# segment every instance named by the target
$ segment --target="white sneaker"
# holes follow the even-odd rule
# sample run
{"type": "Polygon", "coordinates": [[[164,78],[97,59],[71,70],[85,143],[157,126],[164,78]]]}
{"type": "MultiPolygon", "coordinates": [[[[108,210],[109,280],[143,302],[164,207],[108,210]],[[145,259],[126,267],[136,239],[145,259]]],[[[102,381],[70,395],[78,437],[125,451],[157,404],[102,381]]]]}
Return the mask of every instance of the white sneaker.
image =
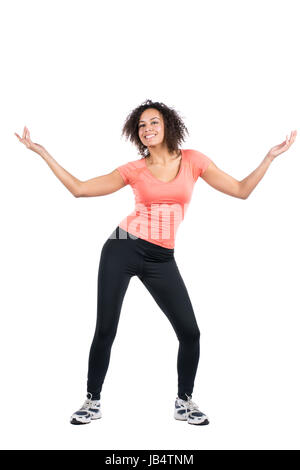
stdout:
{"type": "Polygon", "coordinates": [[[174,418],[178,420],[186,421],[190,424],[199,425],[206,425],[210,423],[207,416],[199,410],[199,407],[192,401],[190,397],[186,394],[189,400],[184,400],[179,398],[178,396],[176,397],[174,414],[174,418]]]}
{"type": "Polygon", "coordinates": [[[90,423],[92,419],[93,420],[98,419],[102,417],[101,410],[100,400],[91,400],[91,398],[87,398],[81,408],[77,411],[73,413],[70,419],[70,423],[75,425],[86,424],[90,423]]]}

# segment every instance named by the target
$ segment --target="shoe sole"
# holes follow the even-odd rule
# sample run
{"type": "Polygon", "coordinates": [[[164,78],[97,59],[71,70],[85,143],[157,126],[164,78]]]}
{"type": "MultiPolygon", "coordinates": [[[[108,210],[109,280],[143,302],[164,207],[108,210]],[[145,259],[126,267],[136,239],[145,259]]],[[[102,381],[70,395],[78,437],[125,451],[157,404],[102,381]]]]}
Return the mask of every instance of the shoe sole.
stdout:
{"type": "Polygon", "coordinates": [[[70,424],[77,425],[81,425],[88,424],[92,421],[87,421],[85,422],[79,421],[74,418],[70,421],[70,424]]]}
{"type": "Polygon", "coordinates": [[[209,422],[206,418],[204,421],[200,423],[196,423],[190,422],[188,420],[188,424],[195,425],[201,425],[199,426],[204,425],[208,425],[209,423],[209,422]]]}
{"type": "Polygon", "coordinates": [[[175,416],[173,417],[177,420],[184,421],[188,421],[188,424],[197,425],[207,425],[209,424],[209,420],[207,418],[203,421],[199,423],[195,422],[189,422],[187,418],[181,417],[180,418],[175,416]]]}
{"type": "Polygon", "coordinates": [[[70,421],[70,424],[77,425],[89,424],[92,420],[96,420],[102,418],[102,416],[98,416],[96,417],[92,417],[90,421],[85,421],[85,422],[77,420],[78,419],[74,418],[70,421]]]}

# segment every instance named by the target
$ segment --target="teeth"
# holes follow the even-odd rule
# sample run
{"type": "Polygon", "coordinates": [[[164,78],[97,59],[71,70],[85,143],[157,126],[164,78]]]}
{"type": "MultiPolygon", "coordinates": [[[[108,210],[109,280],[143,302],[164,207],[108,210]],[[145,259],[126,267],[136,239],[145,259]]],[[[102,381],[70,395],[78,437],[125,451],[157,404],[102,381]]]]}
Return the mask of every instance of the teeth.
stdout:
{"type": "Polygon", "coordinates": [[[147,139],[154,137],[154,135],[150,135],[152,136],[146,136],[146,140],[147,139]]]}

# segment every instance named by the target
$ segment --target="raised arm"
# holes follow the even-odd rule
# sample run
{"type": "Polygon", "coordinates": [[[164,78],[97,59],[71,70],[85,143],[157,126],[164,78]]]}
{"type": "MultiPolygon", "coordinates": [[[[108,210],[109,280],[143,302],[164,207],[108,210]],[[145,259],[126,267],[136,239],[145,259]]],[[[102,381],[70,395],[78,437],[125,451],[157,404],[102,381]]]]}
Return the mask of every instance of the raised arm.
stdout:
{"type": "Polygon", "coordinates": [[[79,180],[63,168],[48,152],[44,147],[31,141],[28,128],[25,125],[22,138],[16,133],[15,134],[19,140],[21,142],[29,149],[40,155],[46,162],[53,172],[57,177],[75,197],[87,197],[107,195],[121,189],[125,184],[118,170],[116,169],[110,173],[85,181],[79,180]]]}
{"type": "Polygon", "coordinates": [[[113,193],[125,186],[124,180],[117,169],[114,169],[111,173],[96,177],[92,179],[85,181],[79,183],[78,197],[86,197],[101,196],[113,193]]]}
{"type": "Polygon", "coordinates": [[[217,167],[213,161],[211,162],[201,177],[204,180],[211,186],[219,191],[234,197],[243,198],[242,193],[241,182],[236,179],[230,175],[226,173],[217,167]]]}
{"type": "Polygon", "coordinates": [[[242,180],[238,180],[221,170],[212,161],[209,165],[201,177],[211,186],[220,191],[231,196],[246,200],[250,194],[260,181],[266,172],[273,160],[279,155],[289,149],[296,137],[297,133],[296,130],[291,132],[290,138],[287,136],[285,141],[278,145],[271,148],[259,166],[250,174],[242,180]]]}

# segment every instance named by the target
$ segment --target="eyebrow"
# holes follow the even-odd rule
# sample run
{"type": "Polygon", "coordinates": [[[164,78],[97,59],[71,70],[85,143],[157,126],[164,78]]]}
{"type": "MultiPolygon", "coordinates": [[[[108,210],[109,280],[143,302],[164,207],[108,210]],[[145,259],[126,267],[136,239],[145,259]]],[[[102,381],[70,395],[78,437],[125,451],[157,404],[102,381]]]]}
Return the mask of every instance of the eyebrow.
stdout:
{"type": "MultiPolygon", "coordinates": [[[[156,118],[161,119],[157,116],[150,119],[151,120],[152,120],[156,118]]],[[[146,122],[142,120],[141,120],[138,122],[146,122]]]]}

